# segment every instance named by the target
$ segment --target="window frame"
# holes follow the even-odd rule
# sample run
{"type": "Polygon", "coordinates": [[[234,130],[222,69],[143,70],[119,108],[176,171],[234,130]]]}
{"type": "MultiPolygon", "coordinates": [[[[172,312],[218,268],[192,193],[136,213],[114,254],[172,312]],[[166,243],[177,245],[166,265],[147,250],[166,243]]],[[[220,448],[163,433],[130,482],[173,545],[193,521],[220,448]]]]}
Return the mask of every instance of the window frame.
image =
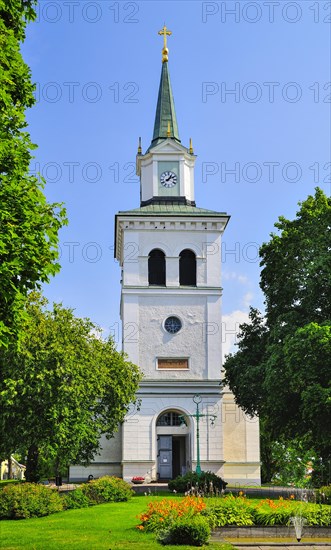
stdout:
{"type": "Polygon", "coordinates": [[[197,287],[197,258],[195,253],[192,249],[186,248],[180,252],[179,257],[179,286],[197,287]],[[191,270],[194,266],[193,274],[193,278],[192,276],[194,282],[183,282],[182,279],[186,277],[190,280],[191,274],[191,270]],[[183,259],[184,261],[184,267],[183,264],[183,259]]]}
{"type": "Polygon", "coordinates": [[[155,286],[166,287],[166,254],[162,249],[158,248],[154,248],[149,251],[148,257],[148,286],[155,286]],[[161,272],[161,254],[162,256],[162,282],[150,282],[152,277],[150,276],[153,275],[157,279],[156,275],[159,275],[161,272]],[[155,264],[153,269],[152,261],[156,262],[160,262],[158,271],[155,270],[155,264]],[[151,254],[156,252],[160,253],[159,259],[151,257],[151,254]],[[154,270],[157,273],[153,273],[154,270]]]}

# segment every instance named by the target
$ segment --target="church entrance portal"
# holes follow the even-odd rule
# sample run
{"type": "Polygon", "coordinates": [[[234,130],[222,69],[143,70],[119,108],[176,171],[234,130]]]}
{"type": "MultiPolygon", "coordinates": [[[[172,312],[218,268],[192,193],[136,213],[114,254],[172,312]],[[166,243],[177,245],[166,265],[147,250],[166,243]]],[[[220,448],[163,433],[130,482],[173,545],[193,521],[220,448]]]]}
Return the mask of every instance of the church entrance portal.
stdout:
{"type": "Polygon", "coordinates": [[[186,471],[186,449],[187,435],[158,435],[158,457],[157,472],[159,480],[166,480],[173,479],[179,475],[183,475],[186,471]]]}
{"type": "Polygon", "coordinates": [[[176,411],[167,411],[158,417],[156,424],[157,442],[157,479],[164,481],[173,479],[179,475],[185,474],[188,468],[189,460],[189,427],[184,423],[182,414],[176,411]]]}

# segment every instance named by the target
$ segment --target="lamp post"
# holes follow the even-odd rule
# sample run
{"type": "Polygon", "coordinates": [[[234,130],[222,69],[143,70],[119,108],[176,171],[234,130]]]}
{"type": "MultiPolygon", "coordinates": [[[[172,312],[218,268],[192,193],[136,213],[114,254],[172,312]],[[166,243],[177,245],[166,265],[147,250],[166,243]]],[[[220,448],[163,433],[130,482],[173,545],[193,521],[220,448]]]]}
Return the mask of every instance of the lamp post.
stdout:
{"type": "Polygon", "coordinates": [[[201,396],[197,393],[193,398],[193,400],[196,405],[196,410],[195,414],[187,414],[181,417],[184,422],[185,416],[195,418],[196,420],[196,429],[197,451],[197,459],[196,472],[199,476],[201,474],[200,453],[200,426],[199,428],[200,419],[204,417],[211,419],[211,425],[213,425],[215,420],[217,417],[216,415],[208,414],[204,414],[200,413],[200,409],[199,406],[202,400],[201,396]]]}

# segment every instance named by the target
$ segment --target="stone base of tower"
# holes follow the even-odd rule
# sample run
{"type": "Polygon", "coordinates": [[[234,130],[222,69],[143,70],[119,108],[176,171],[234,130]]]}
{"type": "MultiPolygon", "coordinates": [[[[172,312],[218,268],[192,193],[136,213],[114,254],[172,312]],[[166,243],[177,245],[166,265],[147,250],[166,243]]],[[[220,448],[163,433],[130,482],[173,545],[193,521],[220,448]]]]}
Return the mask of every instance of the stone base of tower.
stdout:
{"type": "Polygon", "coordinates": [[[225,462],[224,469],[224,479],[231,485],[252,485],[261,485],[260,458],[259,431],[259,421],[258,417],[249,417],[236,405],[233,394],[229,391],[225,391],[223,395],[222,411],[223,421],[223,438],[224,458],[225,462]]]}
{"type": "Polygon", "coordinates": [[[195,470],[197,462],[197,421],[196,417],[197,407],[193,399],[199,390],[201,398],[199,409],[201,416],[199,420],[199,444],[201,469],[212,471],[222,476],[223,472],[222,442],[221,399],[219,383],[196,381],[180,385],[176,381],[150,384],[146,382],[142,384],[138,394],[141,401],[140,410],[128,415],[122,427],[123,471],[123,478],[129,482],[133,476],[143,476],[149,481],[167,481],[190,471],[195,470]]]}
{"type": "Polygon", "coordinates": [[[189,382],[181,386],[174,382],[166,385],[145,382],[139,391],[141,406],[139,411],[135,410],[128,414],[125,421],[111,440],[103,438],[101,442],[102,450],[89,467],[70,466],[70,482],[87,481],[89,474],[96,478],[106,475],[115,475],[129,481],[136,476],[144,477],[147,482],[168,480],[196,469],[197,463],[197,435],[196,406],[192,398],[199,392],[202,399],[199,408],[201,414],[216,415],[213,426],[210,417],[201,417],[199,424],[200,466],[202,471],[212,471],[221,477],[231,486],[260,485],[259,436],[259,419],[247,417],[235,403],[231,392],[225,391],[221,397],[219,383],[201,382],[189,382]]]}

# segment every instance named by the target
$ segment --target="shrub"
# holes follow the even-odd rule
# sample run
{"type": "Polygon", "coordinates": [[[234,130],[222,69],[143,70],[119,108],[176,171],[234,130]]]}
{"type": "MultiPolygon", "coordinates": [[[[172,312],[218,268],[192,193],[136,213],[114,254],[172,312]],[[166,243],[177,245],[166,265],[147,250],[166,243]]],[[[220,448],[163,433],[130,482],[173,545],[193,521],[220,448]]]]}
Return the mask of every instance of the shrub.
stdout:
{"type": "Polygon", "coordinates": [[[209,504],[207,508],[203,514],[207,517],[211,527],[222,527],[228,525],[249,526],[254,524],[252,514],[251,504],[243,497],[235,497],[230,495],[221,499],[216,503],[209,504]]]}
{"type": "Polygon", "coordinates": [[[306,518],[307,522],[307,525],[324,526],[330,527],[331,514],[330,507],[331,506],[325,505],[306,504],[302,511],[302,516],[306,518]]]}
{"type": "Polygon", "coordinates": [[[191,490],[192,487],[196,488],[205,493],[210,492],[211,484],[212,482],[212,487],[215,492],[220,492],[225,489],[227,484],[222,478],[211,472],[202,472],[199,475],[195,472],[188,472],[183,476],[179,476],[169,482],[168,485],[169,489],[173,491],[174,490],[180,493],[184,493],[191,490]]]}
{"type": "Polygon", "coordinates": [[[0,518],[5,519],[22,519],[45,516],[63,510],[63,503],[57,491],[38,484],[30,483],[6,485],[0,493],[0,518]]]}
{"type": "Polygon", "coordinates": [[[292,516],[303,516],[307,521],[307,525],[326,526],[330,525],[330,507],[326,505],[314,504],[303,502],[296,502],[280,499],[276,501],[270,499],[266,499],[259,502],[259,504],[252,511],[254,519],[254,523],[258,525],[288,525],[292,516]]]}
{"type": "Polygon", "coordinates": [[[140,530],[144,529],[147,531],[158,531],[167,528],[176,520],[181,517],[191,518],[199,513],[206,508],[206,503],[200,498],[188,496],[183,499],[179,499],[175,500],[171,499],[164,499],[158,502],[150,502],[148,505],[147,511],[139,516],[141,524],[137,526],[140,530]]]}
{"type": "Polygon", "coordinates": [[[88,498],[91,505],[109,502],[115,502],[126,501],[131,498],[134,493],[131,488],[130,484],[119,478],[111,476],[105,476],[91,481],[86,484],[82,485],[82,490],[85,496],[88,498]]]}
{"type": "Polygon", "coordinates": [[[207,543],[210,536],[210,528],[206,518],[199,516],[192,517],[179,518],[173,522],[167,530],[163,530],[158,533],[157,538],[158,541],[165,545],[169,544],[180,545],[202,546],[207,543]]]}
{"type": "Polygon", "coordinates": [[[323,486],[316,490],[316,500],[318,503],[327,504],[331,504],[331,485],[327,485],[329,486],[323,486]]]}
{"type": "Polygon", "coordinates": [[[81,487],[78,488],[63,495],[63,503],[65,509],[77,509],[87,507],[91,504],[88,497],[83,491],[81,487]]]}

